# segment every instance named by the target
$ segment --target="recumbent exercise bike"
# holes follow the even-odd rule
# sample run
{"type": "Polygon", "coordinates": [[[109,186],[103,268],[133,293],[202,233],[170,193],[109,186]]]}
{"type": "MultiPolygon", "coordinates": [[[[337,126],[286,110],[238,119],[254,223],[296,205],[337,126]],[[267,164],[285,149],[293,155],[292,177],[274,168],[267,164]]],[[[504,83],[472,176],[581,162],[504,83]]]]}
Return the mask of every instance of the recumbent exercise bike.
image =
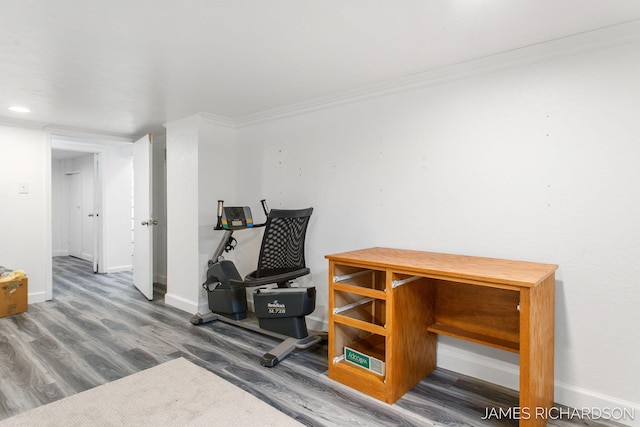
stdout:
{"type": "Polygon", "coordinates": [[[208,264],[207,279],[202,285],[207,292],[210,313],[194,315],[190,322],[196,325],[218,320],[279,339],[284,341],[261,357],[261,365],[268,367],[274,367],[293,350],[309,348],[326,337],[326,333],[307,330],[305,316],[311,314],[315,308],[316,287],[291,287],[292,280],[311,273],[305,264],[304,247],[307,227],[313,208],[294,210],[273,209],[269,211],[265,199],[260,202],[267,218],[265,223],[255,224],[249,207],[224,207],[224,202],[219,199],[217,209],[217,223],[214,230],[224,230],[224,234],[208,264]],[[223,259],[223,252],[228,252],[235,247],[234,230],[265,227],[256,270],[241,278],[233,261],[223,259]],[[245,289],[249,287],[257,287],[253,293],[254,313],[258,323],[247,317],[247,295],[245,289]],[[274,284],[278,287],[263,287],[274,284]]]}

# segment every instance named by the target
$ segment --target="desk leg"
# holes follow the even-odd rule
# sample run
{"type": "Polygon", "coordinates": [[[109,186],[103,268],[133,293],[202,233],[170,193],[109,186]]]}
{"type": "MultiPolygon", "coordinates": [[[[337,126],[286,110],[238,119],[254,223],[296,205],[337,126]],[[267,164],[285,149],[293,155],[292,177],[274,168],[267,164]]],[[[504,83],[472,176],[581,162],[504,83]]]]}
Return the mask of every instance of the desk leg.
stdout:
{"type": "Polygon", "coordinates": [[[520,293],[520,407],[529,416],[520,420],[520,426],[544,426],[547,422],[547,414],[554,402],[554,298],[555,276],[551,275],[537,286],[530,288],[523,288],[520,293]]]}

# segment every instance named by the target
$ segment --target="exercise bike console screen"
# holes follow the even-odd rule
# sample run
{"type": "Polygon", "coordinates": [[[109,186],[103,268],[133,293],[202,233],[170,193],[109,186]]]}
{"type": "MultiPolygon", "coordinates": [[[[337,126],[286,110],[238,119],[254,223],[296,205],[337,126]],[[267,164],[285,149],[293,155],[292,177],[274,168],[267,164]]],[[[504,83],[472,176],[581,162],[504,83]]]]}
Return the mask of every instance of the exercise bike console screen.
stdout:
{"type": "Polygon", "coordinates": [[[222,227],[225,229],[241,229],[251,227],[254,225],[252,216],[250,208],[247,206],[243,207],[224,207],[222,215],[222,227]]]}

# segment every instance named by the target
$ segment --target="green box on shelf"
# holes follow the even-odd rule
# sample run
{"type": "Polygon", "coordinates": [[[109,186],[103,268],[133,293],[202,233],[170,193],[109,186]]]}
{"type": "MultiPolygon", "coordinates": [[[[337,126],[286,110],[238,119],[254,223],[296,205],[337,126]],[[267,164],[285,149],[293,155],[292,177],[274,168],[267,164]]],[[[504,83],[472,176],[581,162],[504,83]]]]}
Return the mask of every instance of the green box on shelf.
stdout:
{"type": "Polygon", "coordinates": [[[385,374],[385,363],[378,359],[348,347],[345,347],[345,360],[351,363],[361,367],[379,375],[384,376],[385,374]]]}

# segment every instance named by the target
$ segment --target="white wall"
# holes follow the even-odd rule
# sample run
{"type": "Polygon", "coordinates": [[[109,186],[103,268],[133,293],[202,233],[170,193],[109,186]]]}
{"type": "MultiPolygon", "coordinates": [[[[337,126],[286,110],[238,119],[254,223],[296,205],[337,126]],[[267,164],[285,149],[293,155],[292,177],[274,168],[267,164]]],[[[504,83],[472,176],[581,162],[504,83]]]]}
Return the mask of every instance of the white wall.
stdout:
{"type": "MultiPolygon", "coordinates": [[[[235,168],[236,155],[235,129],[200,117],[198,131],[198,220],[198,270],[199,274],[197,290],[199,290],[198,299],[199,306],[198,311],[203,314],[208,311],[208,297],[205,290],[200,286],[206,279],[206,273],[208,266],[208,261],[212,256],[224,232],[214,230],[217,220],[217,200],[224,200],[228,207],[235,202],[236,194],[236,177],[238,172],[235,168]]],[[[242,259],[235,258],[235,254],[230,254],[226,259],[232,259],[241,265],[242,259]]],[[[241,239],[241,232],[233,234],[237,239],[241,239]]]]}
{"type": "MultiPolygon", "coordinates": [[[[633,44],[487,73],[239,128],[237,191],[244,201],[266,197],[273,207],[315,207],[307,238],[307,258],[318,293],[318,310],[312,315],[327,320],[327,263],[323,255],[372,246],[384,246],[533,261],[558,264],[556,291],[556,401],[576,406],[633,406],[640,419],[640,390],[635,379],[640,340],[636,325],[640,324],[640,195],[638,191],[640,148],[640,46],[633,44]]],[[[442,337],[439,348],[439,365],[517,388],[517,357],[511,354],[442,337]]]]}
{"type": "Polygon", "coordinates": [[[167,187],[166,191],[167,203],[167,292],[165,296],[166,303],[191,313],[196,313],[198,305],[198,283],[200,276],[198,249],[198,139],[199,117],[191,117],[166,124],[167,135],[166,146],[167,157],[166,170],[167,187]]]}
{"type": "Polygon", "coordinates": [[[46,134],[43,130],[13,127],[0,125],[0,265],[13,269],[22,269],[27,273],[29,281],[29,303],[45,300],[45,284],[51,280],[50,273],[51,240],[47,233],[48,213],[46,212],[50,169],[49,158],[46,151],[48,144],[46,134]],[[28,194],[19,194],[18,186],[23,183],[28,185],[28,194]]]}
{"type": "Polygon", "coordinates": [[[200,285],[206,280],[207,263],[216,247],[222,234],[213,230],[216,222],[217,199],[233,202],[236,176],[235,163],[235,129],[227,125],[197,115],[166,124],[167,134],[166,144],[167,156],[166,178],[167,184],[167,293],[165,297],[166,303],[191,313],[207,313],[208,309],[207,295],[200,285]]]}

